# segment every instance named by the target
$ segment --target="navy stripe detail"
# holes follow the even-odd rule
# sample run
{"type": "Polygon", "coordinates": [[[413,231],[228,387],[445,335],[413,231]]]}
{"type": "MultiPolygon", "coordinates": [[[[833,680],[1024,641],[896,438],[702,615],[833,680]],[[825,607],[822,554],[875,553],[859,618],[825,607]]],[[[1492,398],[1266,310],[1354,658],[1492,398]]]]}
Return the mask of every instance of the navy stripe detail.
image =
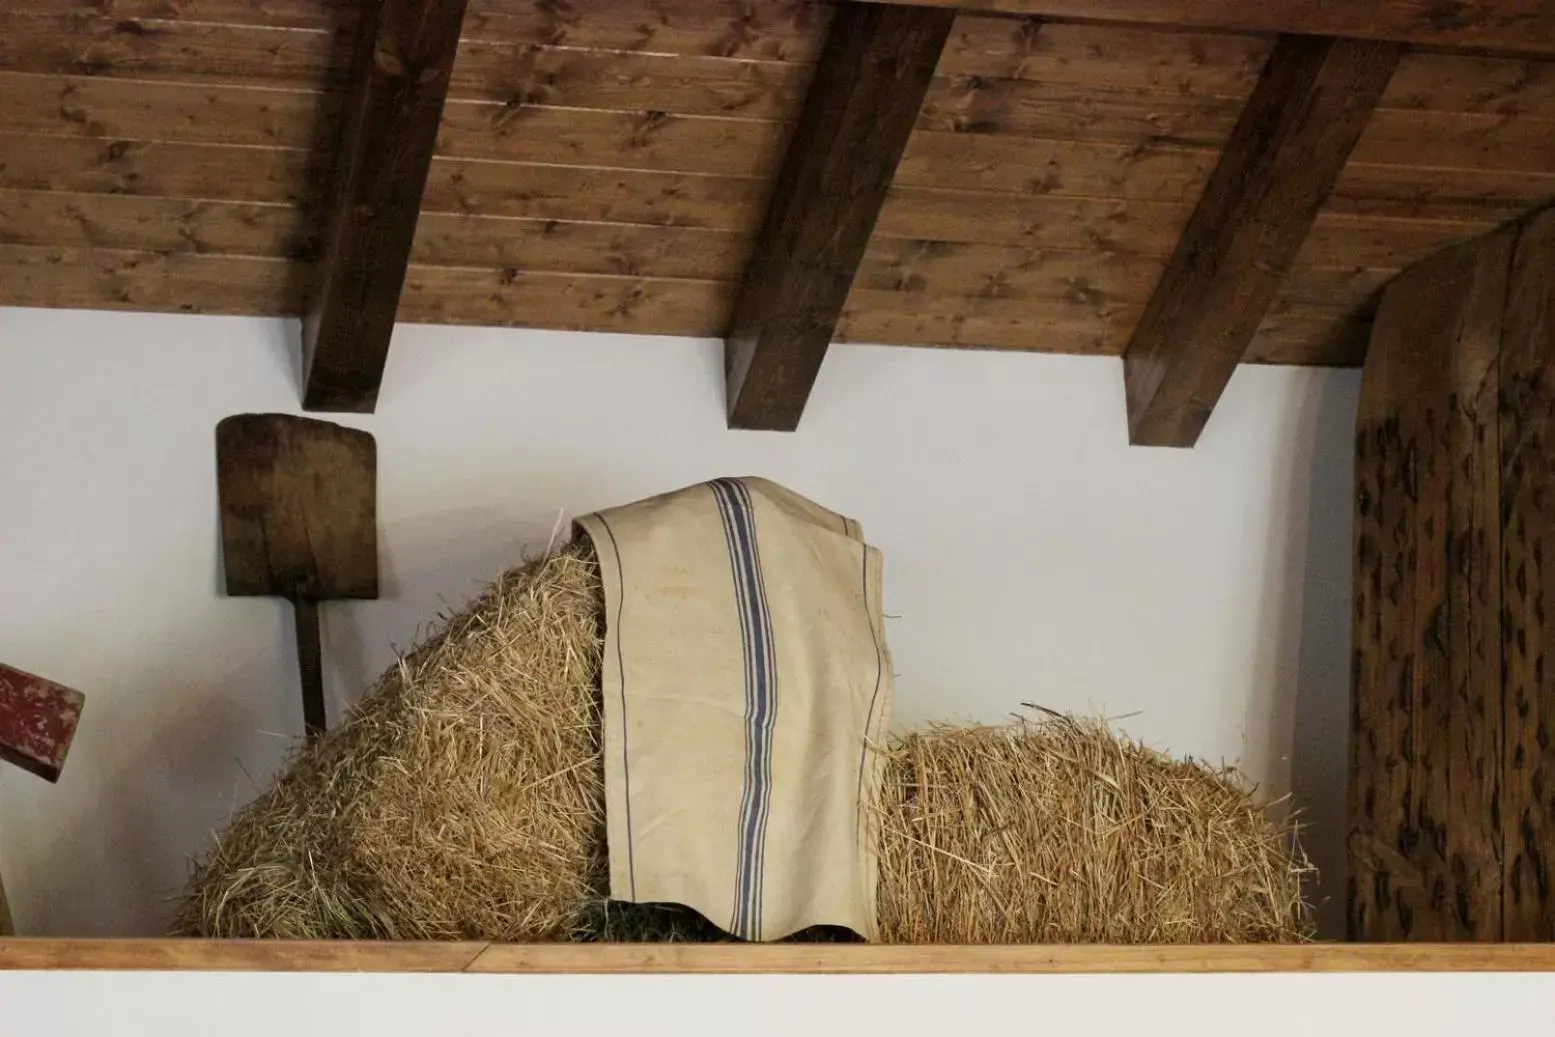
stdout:
{"type": "Polygon", "coordinates": [[[771,751],[776,712],[777,679],[772,631],[758,549],[752,504],[746,487],[737,480],[719,479],[710,483],[720,508],[730,553],[737,607],[740,614],[746,677],[746,753],[745,784],[742,795],[736,879],[736,898],[730,931],[743,939],[760,940],[766,828],[771,806],[771,751]]]}
{"type": "Polygon", "coordinates": [[[617,613],[612,632],[616,645],[620,678],[620,692],[623,785],[625,808],[625,822],[627,837],[627,858],[629,877],[630,899],[636,902],[634,851],[632,829],[630,779],[625,685],[626,677],[621,647],[621,625],[624,606],[624,578],[619,550],[614,534],[602,514],[596,514],[596,518],[609,538],[615,559],[618,578],[617,613]]]}
{"type": "Polygon", "coordinates": [[[764,647],[764,665],[768,678],[764,713],[758,737],[760,782],[760,813],[756,828],[754,903],[758,940],[760,936],[760,919],[764,893],[764,877],[765,845],[771,806],[773,737],[775,728],[778,686],[771,613],[768,607],[764,577],[754,525],[754,509],[746,484],[737,480],[734,484],[748,520],[750,540],[749,550],[753,561],[762,628],[762,643],[764,647]]]}
{"type": "MultiPolygon", "coordinates": [[[[741,578],[739,541],[733,523],[733,504],[726,486],[719,482],[708,483],[718,506],[724,530],[741,633],[742,656],[748,714],[751,689],[754,683],[753,662],[749,648],[751,637],[746,588],[741,578]]],[[[736,879],[729,931],[736,935],[744,935],[747,915],[746,900],[748,886],[745,869],[747,861],[742,841],[737,846],[736,879]]],[[[751,802],[755,784],[751,770],[752,755],[750,751],[749,724],[747,716],[745,772],[742,778],[742,795],[739,818],[745,818],[751,810],[751,802]]]]}

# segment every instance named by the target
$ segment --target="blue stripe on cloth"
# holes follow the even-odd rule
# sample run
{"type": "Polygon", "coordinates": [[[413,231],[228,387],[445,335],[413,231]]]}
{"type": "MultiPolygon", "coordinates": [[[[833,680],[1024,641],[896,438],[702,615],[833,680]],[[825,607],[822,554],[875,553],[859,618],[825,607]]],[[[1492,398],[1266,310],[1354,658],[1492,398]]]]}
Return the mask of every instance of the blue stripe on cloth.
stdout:
{"type": "Polygon", "coordinates": [[[743,482],[737,480],[734,484],[743,507],[736,515],[746,517],[749,528],[750,549],[756,585],[756,601],[760,603],[761,641],[763,649],[763,669],[767,676],[764,704],[757,741],[758,759],[753,768],[759,772],[759,817],[756,824],[755,875],[753,902],[756,910],[756,926],[759,940],[761,911],[764,895],[764,871],[765,846],[771,805],[773,740],[775,728],[778,684],[771,613],[767,601],[763,568],[761,564],[754,523],[755,515],[748,489],[743,482]]]}
{"type": "MultiPolygon", "coordinates": [[[[733,522],[733,503],[727,487],[721,482],[708,483],[720,511],[730,560],[737,615],[740,623],[746,697],[749,704],[750,690],[754,683],[753,660],[749,646],[751,642],[750,618],[745,584],[741,577],[742,570],[737,560],[740,552],[739,540],[733,522]]],[[[746,897],[749,884],[746,880],[744,869],[747,860],[742,842],[738,846],[735,890],[729,932],[742,936],[746,927],[746,897]]],[[[740,812],[742,820],[749,813],[756,782],[751,772],[752,757],[749,748],[748,723],[747,740],[740,812]]]]}
{"type": "Polygon", "coordinates": [[[746,940],[760,940],[766,828],[771,806],[771,755],[776,713],[777,679],[771,620],[766,597],[754,522],[754,510],[746,487],[738,480],[718,479],[709,484],[718,503],[731,559],[731,570],[740,617],[746,680],[746,763],[740,815],[735,902],[729,931],[746,940]]]}

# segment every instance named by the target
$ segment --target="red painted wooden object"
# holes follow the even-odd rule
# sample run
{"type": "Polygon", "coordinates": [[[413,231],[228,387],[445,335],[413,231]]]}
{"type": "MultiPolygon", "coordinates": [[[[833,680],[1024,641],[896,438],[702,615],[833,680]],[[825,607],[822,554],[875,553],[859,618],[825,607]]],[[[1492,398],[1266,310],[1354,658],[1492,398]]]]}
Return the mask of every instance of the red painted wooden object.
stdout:
{"type": "Polygon", "coordinates": [[[84,705],[84,697],[81,693],[32,674],[0,664],[0,760],[14,764],[52,782],[58,780],[84,705]]]}

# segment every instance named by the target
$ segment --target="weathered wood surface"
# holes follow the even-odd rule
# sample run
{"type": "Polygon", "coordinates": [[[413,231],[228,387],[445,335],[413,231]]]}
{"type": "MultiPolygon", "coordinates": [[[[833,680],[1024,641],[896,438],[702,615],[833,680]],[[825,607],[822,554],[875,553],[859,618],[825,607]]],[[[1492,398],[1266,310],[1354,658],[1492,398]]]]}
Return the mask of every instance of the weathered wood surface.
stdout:
{"type": "Polygon", "coordinates": [[[844,6],[836,12],[800,117],[778,171],[767,211],[735,302],[725,358],[729,423],[734,428],[781,430],[796,428],[837,324],[952,24],[952,15],[938,10],[883,6],[844,6]]]}
{"type": "Polygon", "coordinates": [[[226,593],[232,596],[252,595],[286,597],[293,604],[305,729],[310,742],[325,730],[326,719],[318,609],[320,600],[378,597],[376,506],[376,443],[370,434],[328,422],[282,414],[243,414],[222,419],[216,430],[219,503],[226,593]]]}
{"type": "Polygon", "coordinates": [[[1497,440],[1497,364],[1512,234],[1502,233],[1439,253],[1406,271],[1385,291],[1366,363],[1356,439],[1355,587],[1350,910],[1351,935],[1370,940],[1496,940],[1502,935],[1496,810],[1500,781],[1500,569],[1497,440]]]}
{"type": "Polygon", "coordinates": [[[370,7],[358,23],[350,86],[339,142],[332,156],[333,182],[324,213],[324,234],[317,290],[303,323],[304,408],[311,410],[371,412],[375,408],[442,115],[466,0],[382,0],[370,7]]]}
{"type": "Polygon", "coordinates": [[[1555,941],[1555,732],[1555,559],[1545,553],[1555,550],[1555,336],[1555,210],[1549,210],[1524,227],[1517,239],[1500,354],[1500,511],[1502,518],[1504,717],[1504,772],[1500,807],[1505,843],[1505,939],[1532,941],[1555,941]]]}
{"type": "Polygon", "coordinates": [[[85,699],[83,693],[30,673],[0,663],[0,762],[12,764],[52,782],[58,781],[79,723],[85,699]]]}
{"type": "Polygon", "coordinates": [[[1555,752],[1550,745],[1555,702],[1549,658],[1555,639],[1555,568],[1544,564],[1545,539],[1555,533],[1555,462],[1550,429],[1555,399],[1555,209],[1501,231],[1445,251],[1407,270],[1384,293],[1366,366],[1357,428],[1350,920],[1352,936],[1372,940],[1555,940],[1555,903],[1550,872],[1555,845],[1555,752]]]}
{"type": "Polygon", "coordinates": [[[1399,54],[1390,44],[1285,36],[1276,45],[1125,352],[1125,381],[1131,442],[1146,445],[1192,447],[1272,303],[1285,276],[1388,83],[1399,54]]]}
{"type": "Polygon", "coordinates": [[[964,9],[1087,21],[1184,26],[1240,32],[1285,33],[1398,41],[1427,44],[1555,53],[1555,6],[1540,0],[1446,0],[1437,4],[1415,0],[1347,0],[1341,4],[1319,0],[1265,0],[1254,5],[1237,0],[910,0],[915,3],[950,5],[964,9]]]}
{"type": "MultiPolygon", "coordinates": [[[[448,119],[428,175],[410,263],[425,291],[401,301],[401,318],[719,335],[727,326],[726,282],[744,265],[828,27],[833,5],[782,0],[471,0],[450,78],[448,119]],[[554,315],[521,285],[566,274],[567,302],[554,315]],[[640,295],[613,281],[577,281],[577,275],[645,279],[640,295]],[[696,296],[714,309],[687,313],[696,296]]],[[[235,313],[293,313],[318,284],[318,216],[348,79],[357,3],[328,0],[113,0],[0,0],[0,247],[17,276],[0,279],[0,303],[235,313]]],[[[1116,280],[1142,257],[1169,255],[1272,48],[1271,37],[1163,26],[1051,22],[963,13],[955,19],[865,257],[869,285],[957,299],[974,284],[1005,291],[992,264],[1008,258],[1009,299],[1025,299],[1027,326],[971,308],[953,322],[955,302],[849,300],[843,326],[918,334],[911,344],[1117,352],[1114,310],[1138,303],[1116,280]],[[1074,264],[1073,296],[1105,300],[1115,308],[1088,332],[1076,325],[1073,299],[1053,299],[1059,271],[1074,264]]],[[[1372,316],[1374,284],[1437,246],[1470,237],[1555,197],[1555,62],[1514,56],[1423,51],[1406,54],[1292,268],[1302,283],[1278,294],[1244,357],[1280,363],[1355,363],[1355,334],[1372,316]]]]}

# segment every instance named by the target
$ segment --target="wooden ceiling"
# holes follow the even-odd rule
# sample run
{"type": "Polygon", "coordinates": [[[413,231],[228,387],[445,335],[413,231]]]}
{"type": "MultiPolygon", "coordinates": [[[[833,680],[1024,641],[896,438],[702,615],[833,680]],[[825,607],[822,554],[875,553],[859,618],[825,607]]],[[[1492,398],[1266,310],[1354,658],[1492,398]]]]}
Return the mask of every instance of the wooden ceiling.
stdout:
{"type": "MultiPolygon", "coordinates": [[[[834,10],[802,0],[469,0],[399,306],[399,320],[722,336],[834,10]]],[[[335,0],[0,0],[0,304],[247,314],[300,314],[317,287],[321,196],[330,180],[351,59],[355,6],[335,0]]],[[[961,13],[952,28],[848,295],[836,337],[841,340],[1112,355],[1123,353],[1276,42],[1270,35],[961,13]]],[[[1555,59],[1487,52],[1478,36],[1459,34],[1475,51],[1412,46],[1403,55],[1242,359],[1276,364],[1359,364],[1379,289],[1400,269],[1446,244],[1478,235],[1555,197],[1555,59]]],[[[1064,0],[1061,13],[1090,18],[1097,4],[1064,0]]],[[[1137,0],[1120,16],[1152,21],[1153,5],[1137,0]]],[[[1017,11],[1054,5],[1002,0],[1017,11]]]]}

